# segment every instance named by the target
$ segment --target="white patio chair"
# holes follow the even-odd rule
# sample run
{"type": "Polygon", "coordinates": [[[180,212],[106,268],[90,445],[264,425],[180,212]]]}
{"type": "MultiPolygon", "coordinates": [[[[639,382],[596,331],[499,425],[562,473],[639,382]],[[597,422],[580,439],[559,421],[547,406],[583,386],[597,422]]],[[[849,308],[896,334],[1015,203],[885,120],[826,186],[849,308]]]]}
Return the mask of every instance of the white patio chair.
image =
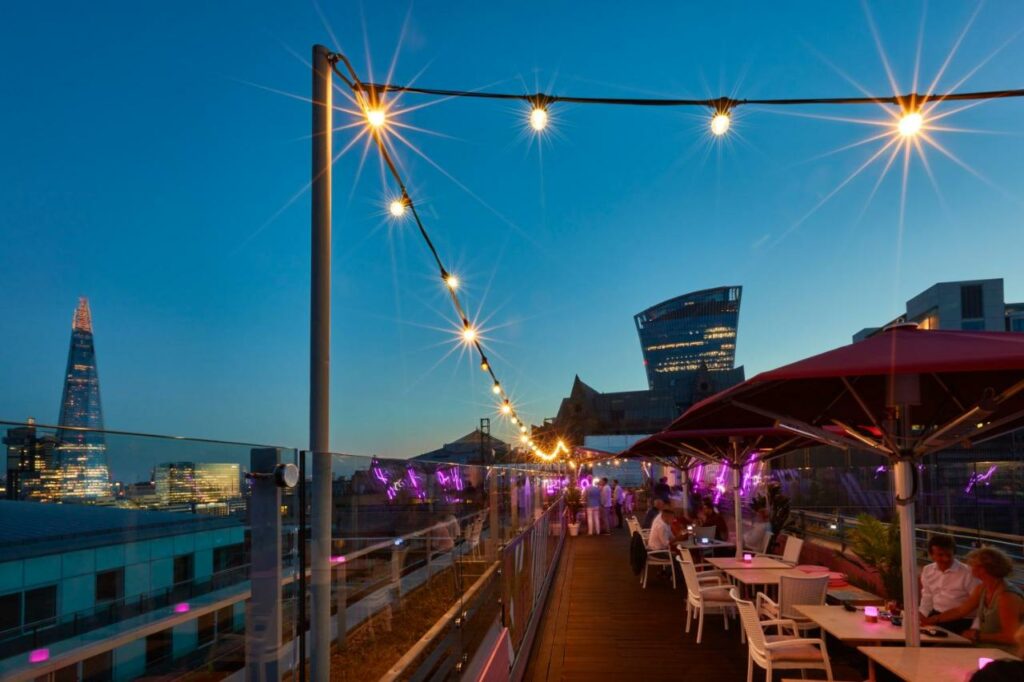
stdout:
{"type": "Polygon", "coordinates": [[[733,588],[731,594],[739,613],[748,644],[748,667],[747,682],[753,682],[753,667],[755,663],[766,671],[766,680],[771,681],[774,670],[824,670],[829,681],[833,680],[832,672],[826,646],[824,640],[819,638],[801,638],[798,634],[798,628],[792,620],[784,619],[759,620],[755,604],[740,598],[738,589],[733,588]],[[764,628],[773,626],[781,630],[785,627],[791,634],[766,635],[764,628]]]}
{"type": "Polygon", "coordinates": [[[684,562],[689,562],[693,564],[699,576],[712,575],[717,575],[724,579],[726,578],[725,573],[710,563],[705,561],[695,561],[694,557],[689,548],[682,546],[678,546],[678,551],[684,562]]]}
{"type": "Polygon", "coordinates": [[[728,630],[728,618],[735,610],[735,605],[731,597],[729,585],[722,576],[702,576],[698,574],[693,563],[680,557],[680,561],[687,590],[686,633],[690,632],[691,622],[694,618],[698,619],[697,637],[696,642],[701,643],[703,628],[704,617],[706,613],[721,613],[723,617],[724,629],[728,630]]]}
{"type": "Polygon", "coordinates": [[[641,580],[642,588],[646,589],[647,578],[650,567],[654,566],[659,567],[668,567],[671,573],[671,577],[673,589],[676,589],[676,576],[672,564],[671,549],[651,549],[648,544],[648,536],[642,536],[646,553],[644,572],[641,580]]]}
{"type": "Polygon", "coordinates": [[[804,542],[802,539],[790,535],[786,535],[786,540],[782,555],[770,554],[762,551],[758,553],[767,557],[776,559],[795,566],[799,563],[800,556],[804,542]]]}
{"type": "Polygon", "coordinates": [[[825,603],[829,580],[828,573],[817,576],[800,577],[792,576],[780,576],[778,602],[773,600],[763,593],[758,593],[755,604],[760,617],[772,620],[784,619],[793,621],[801,635],[819,628],[818,624],[801,614],[795,607],[799,605],[821,605],[825,603]]]}

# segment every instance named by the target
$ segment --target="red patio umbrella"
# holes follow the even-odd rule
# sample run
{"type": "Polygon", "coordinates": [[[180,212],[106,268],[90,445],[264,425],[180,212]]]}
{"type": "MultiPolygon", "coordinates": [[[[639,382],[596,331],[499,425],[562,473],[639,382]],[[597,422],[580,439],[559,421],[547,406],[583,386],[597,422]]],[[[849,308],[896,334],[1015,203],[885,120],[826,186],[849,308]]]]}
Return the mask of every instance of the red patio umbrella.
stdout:
{"type": "MultiPolygon", "coordinates": [[[[980,443],[1024,426],[1024,333],[921,330],[914,325],[898,325],[867,339],[763,373],[691,407],[670,426],[670,430],[727,428],[733,424],[771,426],[830,445],[873,452],[893,459],[903,555],[904,604],[909,615],[917,611],[916,564],[913,557],[914,497],[916,490],[916,462],[924,456],[954,445],[980,443]]],[[[918,629],[907,627],[907,644],[919,645],[918,629]]]]}

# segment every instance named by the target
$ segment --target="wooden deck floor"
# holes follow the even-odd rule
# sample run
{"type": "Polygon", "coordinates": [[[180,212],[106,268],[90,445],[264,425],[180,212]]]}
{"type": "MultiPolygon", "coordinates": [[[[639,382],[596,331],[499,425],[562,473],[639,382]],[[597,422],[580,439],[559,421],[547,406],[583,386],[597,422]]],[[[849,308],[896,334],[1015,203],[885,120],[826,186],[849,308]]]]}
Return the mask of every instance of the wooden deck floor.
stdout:
{"type": "MultiPolygon", "coordinates": [[[[696,625],[685,635],[685,587],[673,590],[667,575],[653,574],[645,591],[629,568],[627,535],[621,529],[611,536],[569,537],[524,677],[530,682],[617,680],[703,680],[707,682],[746,682],[747,648],[739,643],[738,620],[731,620],[729,632],[723,630],[721,616],[708,616],[701,645],[696,644],[696,625]]],[[[764,681],[764,673],[755,669],[755,681],[764,681]]],[[[836,669],[837,679],[863,679],[844,675],[836,669]]],[[[819,676],[809,671],[808,677],[819,676]]]]}

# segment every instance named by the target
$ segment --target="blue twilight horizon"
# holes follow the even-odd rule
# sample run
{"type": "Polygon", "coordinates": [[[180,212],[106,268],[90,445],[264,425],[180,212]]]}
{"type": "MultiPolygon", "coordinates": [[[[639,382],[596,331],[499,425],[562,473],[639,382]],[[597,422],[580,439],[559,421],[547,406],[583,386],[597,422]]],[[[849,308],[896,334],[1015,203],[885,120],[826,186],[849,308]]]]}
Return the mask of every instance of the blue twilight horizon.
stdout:
{"type": "MultiPolygon", "coordinates": [[[[926,90],[953,50],[936,89],[983,90],[1024,87],[1024,6],[1005,0],[986,3],[858,3],[647,3],[642,8],[613,3],[245,3],[54,3],[5,7],[0,28],[3,160],[0,164],[0,339],[0,418],[56,423],[72,314],[79,296],[90,297],[105,421],[108,428],[299,446],[307,445],[309,237],[310,49],[315,42],[342,49],[362,72],[383,81],[396,54],[393,81],[434,87],[630,97],[800,97],[894,93],[872,33],[871,15],[901,93],[912,90],[921,27],[918,90],[926,90]]],[[[894,318],[907,298],[940,280],[1004,277],[1007,301],[1022,300],[1024,101],[1011,98],[968,107],[942,120],[933,136],[956,161],[932,146],[909,162],[904,210],[901,157],[877,186],[886,155],[844,184],[884,143],[884,139],[829,153],[886,130],[835,118],[887,120],[880,106],[738,108],[723,142],[712,142],[705,109],[552,106],[550,132],[538,142],[526,128],[526,109],[513,103],[405,97],[401,121],[422,130],[399,129],[424,155],[397,145],[411,191],[442,254],[462,282],[471,314],[481,319],[493,364],[530,423],[554,415],[575,374],[600,391],[629,390],[647,386],[632,315],[677,294],[720,285],[744,286],[736,360],[753,373],[849,342],[854,331],[894,318]]],[[[373,153],[359,144],[334,165],[332,447],[340,452],[406,456],[430,450],[473,429],[481,416],[499,420],[485,378],[468,355],[452,348],[458,326],[413,225],[387,221],[386,198],[394,193],[373,153]]],[[[342,129],[334,140],[339,152],[358,130],[342,129]]],[[[336,126],[355,120],[338,112],[336,126]]]]}

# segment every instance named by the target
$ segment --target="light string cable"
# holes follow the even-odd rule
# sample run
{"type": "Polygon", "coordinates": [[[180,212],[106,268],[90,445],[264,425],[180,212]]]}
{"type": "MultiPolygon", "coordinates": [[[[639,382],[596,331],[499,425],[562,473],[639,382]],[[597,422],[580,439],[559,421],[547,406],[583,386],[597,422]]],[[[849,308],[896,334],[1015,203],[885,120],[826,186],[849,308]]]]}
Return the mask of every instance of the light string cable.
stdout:
{"type": "MultiPolygon", "coordinates": [[[[369,130],[383,161],[400,192],[399,198],[392,202],[392,213],[399,215],[407,210],[412,215],[419,232],[438,270],[438,274],[449,295],[456,313],[462,325],[461,338],[465,345],[476,350],[479,357],[480,367],[489,377],[492,382],[492,392],[500,398],[498,409],[500,414],[508,418],[512,425],[518,428],[522,444],[530,448],[535,455],[546,461],[550,461],[570,451],[561,440],[551,452],[545,452],[530,436],[528,427],[517,411],[486,354],[477,330],[470,320],[458,293],[459,279],[447,269],[419,214],[416,204],[413,200],[385,142],[383,125],[374,125],[371,120],[369,130]]],[[[357,103],[368,116],[377,109],[379,95],[373,87],[362,83],[350,61],[342,54],[335,52],[330,60],[333,72],[354,92],[357,103]],[[347,76],[337,67],[340,61],[348,72],[347,76]]]]}

